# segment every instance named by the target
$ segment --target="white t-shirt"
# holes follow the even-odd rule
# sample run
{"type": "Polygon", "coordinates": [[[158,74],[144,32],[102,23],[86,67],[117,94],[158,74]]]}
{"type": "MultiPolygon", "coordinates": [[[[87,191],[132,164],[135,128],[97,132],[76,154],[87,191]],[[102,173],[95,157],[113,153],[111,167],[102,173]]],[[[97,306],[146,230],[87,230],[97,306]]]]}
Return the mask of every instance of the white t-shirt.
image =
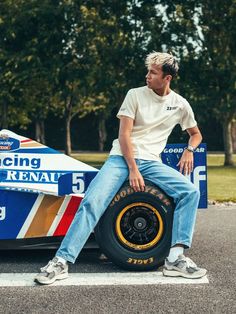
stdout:
{"type": "MultiPolygon", "coordinates": [[[[171,90],[169,94],[165,96],[159,96],[151,89],[146,86],[129,90],[117,115],[117,117],[126,116],[134,119],[134,125],[131,134],[131,140],[133,147],[134,158],[149,160],[157,160],[161,161],[160,154],[165,147],[169,136],[175,125],[179,124],[183,130],[197,126],[192,109],[186,99],[171,90]]],[[[122,155],[119,140],[115,139],[111,150],[110,155],[122,155]]]]}

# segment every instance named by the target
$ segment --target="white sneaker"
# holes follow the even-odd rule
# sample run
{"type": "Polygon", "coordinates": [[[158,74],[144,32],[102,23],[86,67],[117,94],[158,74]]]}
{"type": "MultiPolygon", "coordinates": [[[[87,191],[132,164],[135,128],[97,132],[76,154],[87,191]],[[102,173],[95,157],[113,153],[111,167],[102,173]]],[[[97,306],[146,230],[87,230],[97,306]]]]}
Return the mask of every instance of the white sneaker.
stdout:
{"type": "Polygon", "coordinates": [[[68,278],[68,263],[64,264],[60,262],[59,262],[57,257],[54,257],[45,267],[41,268],[40,269],[40,273],[35,277],[34,281],[38,283],[47,285],[50,284],[54,283],[56,280],[60,280],[68,278]]]}
{"type": "Polygon", "coordinates": [[[165,264],[163,270],[163,276],[178,277],[190,278],[195,279],[200,278],[206,275],[207,271],[206,269],[197,267],[197,266],[190,258],[186,257],[183,255],[179,255],[178,259],[174,262],[172,263],[168,261],[168,259],[165,260],[165,264]]]}

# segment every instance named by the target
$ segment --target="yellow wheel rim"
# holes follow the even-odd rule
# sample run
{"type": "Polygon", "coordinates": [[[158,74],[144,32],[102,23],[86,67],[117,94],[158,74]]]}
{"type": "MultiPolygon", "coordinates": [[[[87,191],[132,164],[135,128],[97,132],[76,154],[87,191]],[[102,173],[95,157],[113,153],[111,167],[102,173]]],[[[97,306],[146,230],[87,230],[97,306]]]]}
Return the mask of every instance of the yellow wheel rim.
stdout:
{"type": "MultiPolygon", "coordinates": [[[[136,202],[138,203],[133,203],[128,205],[124,208],[122,210],[119,214],[116,220],[116,233],[121,243],[124,244],[130,248],[137,250],[145,250],[149,249],[153,247],[158,243],[162,236],[164,229],[163,219],[162,218],[159,212],[158,212],[156,208],[149,204],[142,202],[136,202]],[[159,228],[151,239],[149,239],[145,236],[146,241],[143,241],[146,243],[141,244],[137,243],[133,243],[130,239],[126,239],[129,238],[123,234],[121,226],[123,218],[124,219],[126,219],[125,215],[129,214],[127,213],[135,207],[139,207],[137,208],[144,207],[149,213],[149,215],[154,215],[156,221],[158,222],[159,228]]],[[[138,236],[142,235],[141,231],[138,236]]],[[[135,209],[132,211],[135,212],[135,209]]]]}

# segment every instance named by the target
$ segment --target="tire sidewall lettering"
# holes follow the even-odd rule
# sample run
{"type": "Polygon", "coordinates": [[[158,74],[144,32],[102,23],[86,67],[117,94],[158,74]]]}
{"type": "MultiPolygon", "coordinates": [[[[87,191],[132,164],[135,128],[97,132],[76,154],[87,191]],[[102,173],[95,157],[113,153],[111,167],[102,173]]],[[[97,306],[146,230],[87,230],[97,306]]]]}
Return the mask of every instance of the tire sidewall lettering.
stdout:
{"type": "MultiPolygon", "coordinates": [[[[150,194],[156,197],[163,202],[166,206],[170,206],[171,203],[167,197],[160,191],[155,187],[153,186],[145,186],[145,191],[141,193],[148,194],[150,194]]],[[[110,204],[110,207],[114,206],[116,203],[127,197],[136,193],[131,187],[129,187],[125,189],[122,189],[117,193],[113,199],[110,204]]]]}
{"type": "Polygon", "coordinates": [[[132,258],[128,258],[127,263],[132,264],[137,264],[141,265],[152,264],[154,261],[154,257],[151,257],[147,259],[140,259],[132,258]]]}

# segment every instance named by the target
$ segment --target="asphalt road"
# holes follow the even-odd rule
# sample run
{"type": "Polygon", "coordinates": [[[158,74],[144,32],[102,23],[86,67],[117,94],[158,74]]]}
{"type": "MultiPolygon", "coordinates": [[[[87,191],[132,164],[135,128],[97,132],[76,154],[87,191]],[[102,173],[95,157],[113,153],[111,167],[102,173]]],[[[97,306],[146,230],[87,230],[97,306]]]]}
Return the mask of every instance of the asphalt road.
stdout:
{"type": "MultiPolygon", "coordinates": [[[[207,210],[199,210],[192,249],[186,255],[190,256],[196,263],[208,269],[209,284],[180,285],[109,286],[53,286],[17,287],[0,287],[0,313],[41,313],[113,313],[117,314],[122,313],[206,313],[236,313],[236,225],[236,205],[234,206],[212,206],[207,210]]],[[[34,273],[53,256],[54,251],[0,251],[0,273],[34,273]]],[[[100,254],[98,250],[83,250],[76,264],[71,266],[70,272],[80,272],[88,273],[123,272],[108,261],[103,261],[99,259],[100,254]]]]}

